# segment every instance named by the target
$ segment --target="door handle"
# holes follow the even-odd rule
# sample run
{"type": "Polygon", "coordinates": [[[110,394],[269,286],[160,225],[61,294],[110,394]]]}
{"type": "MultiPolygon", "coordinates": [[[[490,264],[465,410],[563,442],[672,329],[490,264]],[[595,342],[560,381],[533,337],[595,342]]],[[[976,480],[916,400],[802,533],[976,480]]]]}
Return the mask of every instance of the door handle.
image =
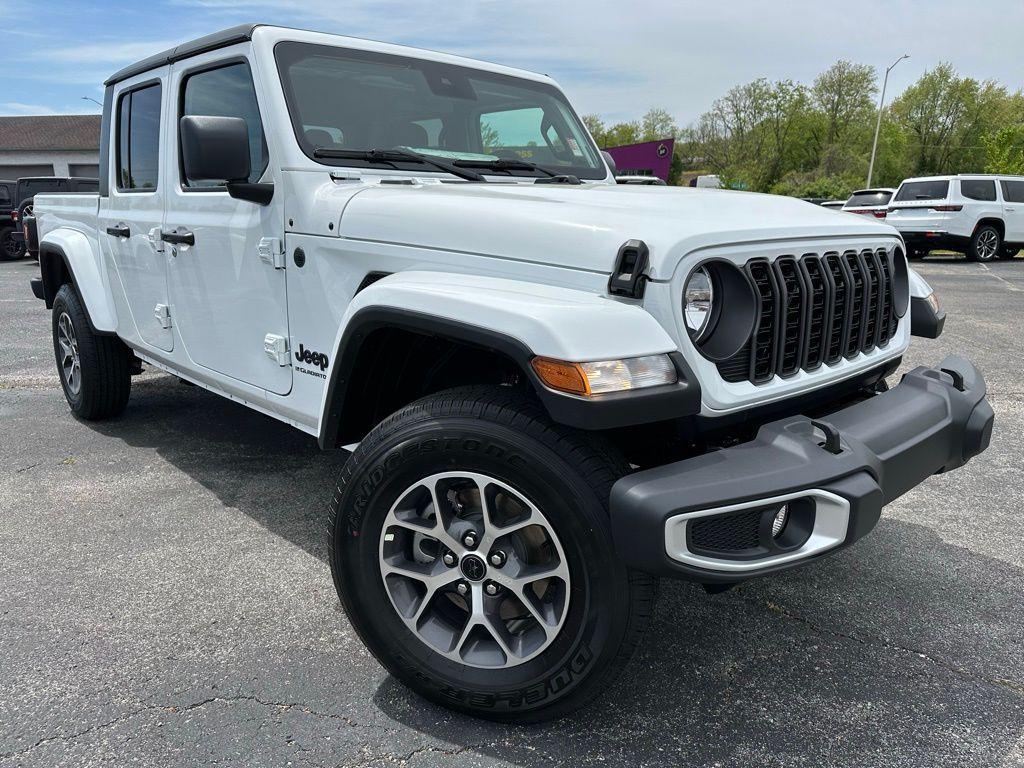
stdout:
{"type": "Polygon", "coordinates": [[[120,223],[118,225],[106,228],[106,233],[109,235],[126,239],[130,237],[130,230],[128,226],[120,223]]]}
{"type": "Polygon", "coordinates": [[[187,230],[182,230],[174,232],[161,232],[161,239],[165,242],[174,245],[180,245],[195,246],[195,240],[194,233],[187,230]]]}

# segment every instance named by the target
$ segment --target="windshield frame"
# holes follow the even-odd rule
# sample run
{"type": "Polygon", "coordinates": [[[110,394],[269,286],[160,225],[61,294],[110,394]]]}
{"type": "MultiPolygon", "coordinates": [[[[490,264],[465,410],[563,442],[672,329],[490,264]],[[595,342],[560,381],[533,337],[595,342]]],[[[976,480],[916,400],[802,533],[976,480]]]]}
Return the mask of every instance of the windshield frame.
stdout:
{"type": "MultiPolygon", "coordinates": [[[[333,55],[396,66],[421,68],[425,65],[443,67],[467,76],[487,79],[513,85],[525,85],[559,101],[560,105],[578,126],[580,135],[586,143],[588,152],[596,162],[597,166],[557,166],[551,169],[561,174],[570,175],[589,181],[604,181],[610,176],[603,156],[570,101],[560,89],[552,84],[480,68],[439,61],[424,57],[404,56],[344,46],[283,39],[275,44],[273,52],[278,74],[295,140],[304,155],[317,164],[336,167],[370,168],[381,171],[381,164],[369,160],[314,157],[315,146],[306,138],[299,112],[297,100],[287,69],[292,62],[292,52],[310,52],[314,54],[333,55]]],[[[510,171],[504,170],[491,172],[481,166],[473,166],[474,171],[497,178],[531,180],[547,177],[547,173],[525,170],[510,171]]],[[[425,167],[421,163],[394,161],[387,170],[423,175],[425,167]]],[[[381,147],[360,147],[355,150],[386,149],[381,147]]],[[[417,153],[432,156],[423,148],[416,148],[417,153]]],[[[427,172],[444,174],[444,171],[432,170],[427,172]]],[[[436,155],[450,161],[450,156],[436,155]]]]}

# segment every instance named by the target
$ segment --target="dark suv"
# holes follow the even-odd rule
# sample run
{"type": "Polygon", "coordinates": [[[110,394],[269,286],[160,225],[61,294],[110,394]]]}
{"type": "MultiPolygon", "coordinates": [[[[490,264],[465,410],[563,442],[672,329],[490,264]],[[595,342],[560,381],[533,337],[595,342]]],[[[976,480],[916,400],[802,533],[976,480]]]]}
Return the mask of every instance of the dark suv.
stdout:
{"type": "Polygon", "coordinates": [[[24,250],[23,243],[15,237],[16,230],[18,229],[14,220],[17,182],[9,180],[0,182],[0,260],[14,260],[19,259],[23,256],[24,250]]]}
{"type": "MultiPolygon", "coordinates": [[[[34,196],[41,193],[59,194],[78,193],[94,193],[98,191],[98,179],[73,177],[26,177],[18,180],[9,204],[2,209],[4,213],[10,211],[9,217],[13,231],[7,236],[11,242],[9,254],[7,245],[3,249],[3,258],[18,259],[33,249],[26,247],[33,236],[25,231],[34,229],[34,219],[32,215],[34,196]]],[[[3,193],[0,191],[0,205],[3,205],[3,193]]],[[[9,184],[12,182],[0,182],[0,184],[9,184]]]]}

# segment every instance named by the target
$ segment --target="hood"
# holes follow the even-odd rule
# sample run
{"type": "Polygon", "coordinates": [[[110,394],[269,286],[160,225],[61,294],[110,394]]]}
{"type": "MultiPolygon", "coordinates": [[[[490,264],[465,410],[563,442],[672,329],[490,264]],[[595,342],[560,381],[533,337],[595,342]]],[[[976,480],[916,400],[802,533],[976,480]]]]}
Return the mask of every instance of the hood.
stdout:
{"type": "Polygon", "coordinates": [[[899,236],[892,227],[864,217],[824,209],[798,199],[752,193],[705,189],[619,185],[453,184],[426,183],[370,185],[354,195],[344,209],[339,228],[339,236],[534,262],[610,274],[619,248],[627,239],[642,239],[650,249],[650,277],[659,280],[668,279],[683,256],[701,247],[778,240],[899,236]]]}

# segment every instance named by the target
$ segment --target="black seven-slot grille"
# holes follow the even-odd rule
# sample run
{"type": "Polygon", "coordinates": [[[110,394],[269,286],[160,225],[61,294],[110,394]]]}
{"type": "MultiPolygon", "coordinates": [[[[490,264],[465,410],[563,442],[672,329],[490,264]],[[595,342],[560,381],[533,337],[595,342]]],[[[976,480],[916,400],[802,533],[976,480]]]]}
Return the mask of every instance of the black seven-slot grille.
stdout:
{"type": "Polygon", "coordinates": [[[728,382],[749,381],[756,384],[769,381],[776,375],[787,378],[802,370],[809,371],[887,345],[895,333],[897,324],[893,299],[891,257],[885,249],[778,257],[773,261],[758,259],[750,260],[743,268],[757,295],[759,312],[751,339],[735,356],[718,364],[720,374],[728,382]]]}

